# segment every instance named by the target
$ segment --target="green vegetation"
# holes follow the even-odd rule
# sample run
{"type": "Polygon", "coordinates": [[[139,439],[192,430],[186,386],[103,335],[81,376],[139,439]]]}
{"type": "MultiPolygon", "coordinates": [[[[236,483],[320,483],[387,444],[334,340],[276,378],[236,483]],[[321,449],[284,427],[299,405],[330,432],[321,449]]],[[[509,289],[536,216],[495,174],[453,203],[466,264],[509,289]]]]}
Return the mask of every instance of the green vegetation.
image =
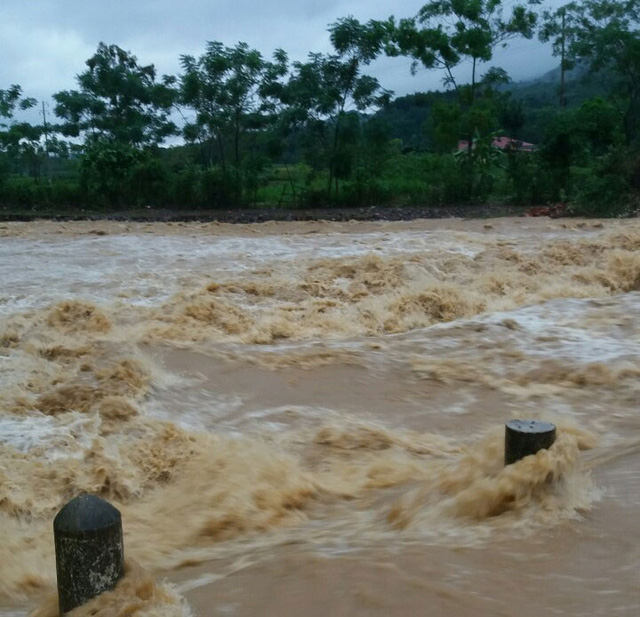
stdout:
{"type": "Polygon", "coordinates": [[[500,0],[430,0],[413,16],[362,23],[352,17],[339,19],[328,28],[333,53],[310,53],[305,61],[291,61],[281,48],[266,58],[243,42],[231,47],[209,41],[200,57],[181,56],[181,75],[159,77],[153,65],[142,66],[133,54],[114,45],[100,44],[77,79],[77,89],[53,94],[57,123],[30,124],[16,119],[17,112],[42,104],[24,95],[18,84],[0,91],[0,206],[46,213],[79,209],[169,208],[173,209],[387,205],[516,204],[568,204],[569,212],[603,216],[628,215],[638,210],[640,185],[640,0],[588,0],[570,3],[554,11],[537,11],[537,1],[508,4],[500,0]],[[535,37],[552,45],[561,67],[533,83],[514,84],[502,68],[486,68],[498,47],[507,47],[513,39],[535,37]],[[365,70],[371,62],[383,55],[411,57],[414,70],[441,71],[445,90],[396,98],[365,70]]]}

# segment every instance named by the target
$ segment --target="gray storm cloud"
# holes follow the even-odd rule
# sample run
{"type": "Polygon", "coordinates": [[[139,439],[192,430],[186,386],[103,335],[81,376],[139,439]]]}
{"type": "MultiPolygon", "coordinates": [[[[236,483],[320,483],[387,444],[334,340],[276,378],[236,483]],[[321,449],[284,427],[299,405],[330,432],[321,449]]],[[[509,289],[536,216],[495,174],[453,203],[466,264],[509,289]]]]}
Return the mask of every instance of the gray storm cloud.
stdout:
{"type": "MultiPolygon", "coordinates": [[[[386,18],[391,14],[401,17],[414,15],[423,3],[415,0],[399,0],[392,5],[378,0],[302,0],[297,2],[272,0],[186,0],[179,3],[172,0],[103,1],[89,0],[40,0],[4,7],[0,33],[3,61],[0,67],[0,89],[16,82],[21,84],[26,94],[44,100],[56,91],[75,87],[75,76],[84,69],[84,63],[92,54],[100,41],[117,44],[135,54],[142,63],[154,63],[160,73],[178,73],[180,54],[201,54],[207,40],[219,40],[228,45],[243,40],[267,55],[280,46],[294,59],[303,59],[309,51],[330,51],[327,26],[338,18],[353,15],[361,20],[386,18]]],[[[535,76],[554,66],[549,48],[535,40],[515,40],[506,51],[497,51],[494,64],[504,67],[516,80],[535,76]]],[[[378,77],[384,87],[395,91],[397,95],[440,87],[442,75],[435,71],[419,71],[415,77],[409,71],[410,59],[381,58],[372,65],[369,72],[378,77]]]]}

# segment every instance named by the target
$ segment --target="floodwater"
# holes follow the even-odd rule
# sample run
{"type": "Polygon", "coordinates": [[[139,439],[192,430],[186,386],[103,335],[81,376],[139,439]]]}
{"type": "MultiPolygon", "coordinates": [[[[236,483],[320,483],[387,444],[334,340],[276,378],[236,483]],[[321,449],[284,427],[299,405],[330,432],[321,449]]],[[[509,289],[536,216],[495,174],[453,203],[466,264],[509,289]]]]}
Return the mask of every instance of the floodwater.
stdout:
{"type": "Polygon", "coordinates": [[[442,616],[639,615],[640,604],[640,221],[498,219],[487,221],[440,220],[399,223],[270,223],[261,225],[80,223],[0,223],[0,616],[56,616],[52,517],[66,501],[85,490],[106,498],[122,511],[128,570],[118,587],[74,611],[72,615],[126,616],[442,616]],[[515,418],[543,419],[557,424],[559,438],[551,448],[504,468],[503,422],[515,418]]]}

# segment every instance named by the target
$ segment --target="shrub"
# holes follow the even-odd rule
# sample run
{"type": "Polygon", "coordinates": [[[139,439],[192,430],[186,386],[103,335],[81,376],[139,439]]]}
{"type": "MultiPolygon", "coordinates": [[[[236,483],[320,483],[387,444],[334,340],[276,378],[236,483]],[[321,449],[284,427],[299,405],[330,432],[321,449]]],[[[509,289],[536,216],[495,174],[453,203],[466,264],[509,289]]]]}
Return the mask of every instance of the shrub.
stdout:
{"type": "Polygon", "coordinates": [[[640,166],[640,154],[632,152],[627,148],[613,148],[605,155],[597,159],[592,169],[582,178],[575,202],[570,210],[575,214],[586,216],[608,217],[617,216],[629,216],[637,208],[639,189],[635,184],[640,166]]]}

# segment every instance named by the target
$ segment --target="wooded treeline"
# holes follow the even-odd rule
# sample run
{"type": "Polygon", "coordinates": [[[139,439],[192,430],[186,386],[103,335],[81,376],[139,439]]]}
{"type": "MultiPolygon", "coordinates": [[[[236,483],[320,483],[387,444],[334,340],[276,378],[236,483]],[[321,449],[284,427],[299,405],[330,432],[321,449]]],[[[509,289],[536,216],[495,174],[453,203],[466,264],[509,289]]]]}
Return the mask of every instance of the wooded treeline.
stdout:
{"type": "Polygon", "coordinates": [[[575,213],[619,216],[638,210],[640,188],[640,0],[583,0],[547,12],[535,0],[516,5],[498,0],[430,0],[415,16],[362,23],[350,16],[328,26],[333,53],[310,53],[305,61],[291,61],[281,48],[267,58],[244,42],[229,47],[218,41],[208,42],[200,56],[181,56],[179,76],[158,75],[153,65],[143,66],[131,52],[102,42],[77,78],[77,89],[54,93],[54,116],[15,84],[0,91],[0,205],[38,210],[154,207],[190,209],[224,207],[306,207],[336,205],[442,205],[485,202],[527,204],[568,203],[575,213]],[[496,48],[509,46],[517,37],[550,42],[560,63],[556,81],[515,86],[503,69],[489,66],[496,48]],[[414,68],[442,72],[444,90],[396,98],[366,70],[381,55],[410,57],[414,68]],[[16,111],[41,106],[43,122],[35,125],[15,119],[16,111]],[[532,142],[536,148],[520,147],[521,141],[532,142]]]}

